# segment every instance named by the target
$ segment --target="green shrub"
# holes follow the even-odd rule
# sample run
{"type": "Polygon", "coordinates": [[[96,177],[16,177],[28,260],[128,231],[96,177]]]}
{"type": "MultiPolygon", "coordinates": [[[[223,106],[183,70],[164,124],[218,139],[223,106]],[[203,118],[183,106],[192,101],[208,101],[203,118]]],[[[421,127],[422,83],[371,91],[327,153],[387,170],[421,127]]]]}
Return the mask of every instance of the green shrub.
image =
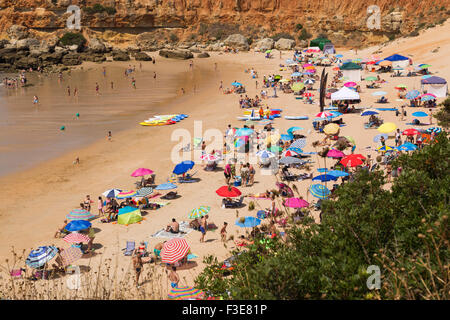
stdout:
{"type": "Polygon", "coordinates": [[[302,29],[300,35],[298,36],[298,40],[307,40],[311,38],[312,36],[306,29],[302,29]]]}
{"type": "Polygon", "coordinates": [[[297,24],[295,28],[296,32],[300,31],[302,28],[303,30],[303,28],[302,24],[297,24]]]}
{"type": "Polygon", "coordinates": [[[171,33],[169,37],[170,41],[174,42],[178,42],[179,40],[178,36],[176,35],[177,34],[171,33]]]}
{"type": "Polygon", "coordinates": [[[116,13],[116,9],[112,7],[105,7],[102,5],[97,3],[91,7],[87,7],[83,8],[84,11],[89,14],[93,14],[106,12],[107,14],[112,15],[116,13]]]}
{"type": "Polygon", "coordinates": [[[274,41],[277,41],[282,38],[286,39],[295,40],[293,36],[287,33],[282,32],[282,33],[275,34],[275,35],[271,37],[274,41]]]}
{"type": "Polygon", "coordinates": [[[82,34],[81,33],[77,33],[67,32],[59,39],[59,43],[63,45],[64,46],[76,45],[80,46],[80,47],[85,45],[86,41],[86,40],[82,34]]]}

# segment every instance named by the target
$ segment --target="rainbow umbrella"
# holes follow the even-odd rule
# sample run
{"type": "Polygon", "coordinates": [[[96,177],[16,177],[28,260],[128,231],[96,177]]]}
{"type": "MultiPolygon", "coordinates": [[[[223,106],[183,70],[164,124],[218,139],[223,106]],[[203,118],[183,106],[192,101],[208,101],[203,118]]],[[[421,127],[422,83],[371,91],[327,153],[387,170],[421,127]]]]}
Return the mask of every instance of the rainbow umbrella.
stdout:
{"type": "Polygon", "coordinates": [[[133,190],[125,190],[121,192],[115,197],[118,199],[122,199],[131,198],[137,195],[137,192],[133,190]]]}
{"type": "Polygon", "coordinates": [[[194,219],[202,217],[207,214],[210,210],[211,208],[208,206],[201,206],[199,207],[191,210],[191,211],[188,217],[190,219],[194,219]]]}
{"type": "Polygon", "coordinates": [[[329,189],[324,186],[320,184],[315,184],[310,186],[309,190],[313,196],[318,198],[321,199],[326,199],[330,194],[331,193],[329,189]]]}
{"type": "Polygon", "coordinates": [[[73,209],[66,217],[67,219],[72,220],[88,220],[94,217],[96,217],[88,211],[84,209],[73,209]]]}
{"type": "Polygon", "coordinates": [[[184,287],[180,287],[172,288],[168,294],[168,298],[172,300],[196,300],[203,299],[205,294],[201,291],[192,287],[186,286],[184,287]]]}
{"type": "Polygon", "coordinates": [[[164,243],[160,256],[163,263],[168,263],[170,264],[175,263],[184,258],[189,252],[190,248],[187,242],[184,238],[174,238],[164,243]]]}

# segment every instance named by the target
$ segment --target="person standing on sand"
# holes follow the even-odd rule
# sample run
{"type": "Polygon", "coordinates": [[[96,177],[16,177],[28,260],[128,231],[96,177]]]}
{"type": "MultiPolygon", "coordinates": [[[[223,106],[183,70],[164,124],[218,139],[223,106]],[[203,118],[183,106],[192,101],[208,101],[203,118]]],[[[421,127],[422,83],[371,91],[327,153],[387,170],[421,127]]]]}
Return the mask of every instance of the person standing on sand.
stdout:
{"type": "Polygon", "coordinates": [[[429,123],[431,126],[432,122],[433,114],[432,109],[429,109],[429,123]]]}
{"type": "Polygon", "coordinates": [[[142,71],[142,63],[140,61],[139,68],[140,66],[140,71],[142,71]]]}
{"type": "Polygon", "coordinates": [[[77,96],[78,94],[78,90],[76,86],[74,89],[73,96],[77,96]]]}
{"type": "Polygon", "coordinates": [[[154,72],[153,78],[156,80],[157,74],[156,76],[156,72],[154,72]]]}
{"type": "Polygon", "coordinates": [[[152,63],[155,64],[156,63],[156,59],[155,58],[151,59],[153,60],[152,63]]]}
{"type": "Polygon", "coordinates": [[[206,234],[207,226],[207,220],[209,217],[210,216],[206,215],[202,217],[201,220],[199,229],[202,234],[201,239],[200,237],[200,242],[203,243],[204,243],[204,239],[206,234]]]}
{"type": "Polygon", "coordinates": [[[226,242],[226,238],[227,234],[226,228],[228,224],[227,222],[224,222],[224,224],[220,232],[221,236],[221,238],[222,242],[226,242]]]}
{"type": "Polygon", "coordinates": [[[178,274],[176,272],[176,267],[174,266],[173,265],[169,274],[169,279],[171,282],[171,286],[172,288],[176,288],[178,287],[179,279],[180,281],[178,274]]]}
{"type": "Polygon", "coordinates": [[[99,85],[96,81],[96,95],[97,95],[101,94],[99,92],[99,85]]]}
{"type": "Polygon", "coordinates": [[[135,90],[136,88],[136,81],[134,77],[132,77],[132,85],[135,90]]]}
{"type": "Polygon", "coordinates": [[[184,96],[185,92],[184,88],[181,88],[182,93],[184,96]]]}
{"type": "Polygon", "coordinates": [[[114,89],[114,84],[112,80],[111,83],[111,89],[114,89]]]}
{"type": "Polygon", "coordinates": [[[92,199],[91,201],[90,196],[91,195],[87,195],[83,203],[84,205],[84,209],[90,212],[91,208],[92,199]]]}
{"type": "Polygon", "coordinates": [[[106,77],[106,67],[103,67],[103,76],[106,77]]]}
{"type": "Polygon", "coordinates": [[[99,196],[98,199],[98,206],[99,216],[103,215],[103,200],[101,196],[99,196]]]}
{"type": "Polygon", "coordinates": [[[219,90],[223,90],[223,81],[220,81],[220,83],[219,90]]]}
{"type": "Polygon", "coordinates": [[[216,72],[217,70],[217,63],[214,63],[215,69],[216,72]]]}
{"type": "Polygon", "coordinates": [[[67,86],[67,93],[69,97],[71,93],[70,86],[67,86]]]}
{"type": "Polygon", "coordinates": [[[133,259],[133,267],[135,268],[136,276],[136,285],[139,289],[139,278],[141,274],[143,266],[143,262],[141,258],[141,253],[136,250],[133,259]]]}
{"type": "Polygon", "coordinates": [[[111,131],[108,131],[108,133],[107,137],[108,141],[112,141],[112,135],[111,131]]]}

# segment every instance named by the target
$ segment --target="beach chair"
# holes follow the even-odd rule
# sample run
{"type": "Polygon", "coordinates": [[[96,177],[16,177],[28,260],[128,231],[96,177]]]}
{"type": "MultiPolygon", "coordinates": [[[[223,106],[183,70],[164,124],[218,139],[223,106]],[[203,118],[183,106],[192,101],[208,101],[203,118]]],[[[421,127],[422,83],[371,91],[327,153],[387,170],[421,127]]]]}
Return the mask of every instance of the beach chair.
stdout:
{"type": "Polygon", "coordinates": [[[240,201],[225,202],[225,208],[240,208],[243,204],[244,197],[242,195],[239,200],[240,201]]]}
{"type": "Polygon", "coordinates": [[[122,251],[126,251],[124,253],[125,256],[131,256],[133,253],[135,249],[135,241],[127,241],[126,248],[122,249],[122,251]]]}
{"type": "Polygon", "coordinates": [[[202,148],[201,147],[203,140],[202,138],[195,138],[194,136],[193,140],[194,150],[198,150],[202,148]]]}
{"type": "Polygon", "coordinates": [[[190,174],[185,174],[187,175],[183,178],[182,176],[178,176],[178,183],[189,183],[198,181],[199,180],[194,180],[193,177],[197,172],[196,170],[194,173],[190,174]]]}

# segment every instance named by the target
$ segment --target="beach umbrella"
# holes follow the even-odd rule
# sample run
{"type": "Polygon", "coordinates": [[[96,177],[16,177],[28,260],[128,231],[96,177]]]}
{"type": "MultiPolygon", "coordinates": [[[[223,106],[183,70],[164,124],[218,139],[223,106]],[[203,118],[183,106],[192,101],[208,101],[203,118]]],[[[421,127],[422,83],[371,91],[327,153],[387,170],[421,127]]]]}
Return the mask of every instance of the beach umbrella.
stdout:
{"type": "Polygon", "coordinates": [[[123,191],[119,193],[116,197],[118,199],[122,199],[131,198],[137,195],[137,192],[133,190],[123,190],[123,191]]]}
{"type": "Polygon", "coordinates": [[[243,86],[242,85],[242,84],[238,82],[234,82],[230,85],[237,87],[243,86]]]}
{"type": "Polygon", "coordinates": [[[121,192],[123,191],[119,189],[110,189],[101,194],[105,197],[110,198],[114,198],[121,192]]]}
{"type": "Polygon", "coordinates": [[[371,76],[367,77],[363,80],[370,81],[376,81],[377,79],[377,77],[371,76]]]}
{"type": "Polygon", "coordinates": [[[363,162],[362,159],[355,154],[351,154],[341,159],[340,163],[344,165],[346,167],[355,167],[360,165],[364,163],[363,162]]]}
{"type": "Polygon", "coordinates": [[[308,69],[304,72],[307,73],[314,73],[317,71],[314,69],[308,69]]]}
{"type": "Polygon", "coordinates": [[[387,60],[383,60],[379,62],[378,65],[383,66],[388,66],[392,65],[392,62],[387,60]]]}
{"type": "Polygon", "coordinates": [[[344,138],[348,140],[346,141],[349,141],[351,144],[356,145],[356,143],[353,137],[349,136],[345,136],[344,138]]]}
{"type": "Polygon", "coordinates": [[[303,68],[312,67],[313,65],[309,63],[306,63],[302,65],[303,68]]]}
{"type": "Polygon", "coordinates": [[[273,145],[277,143],[280,139],[281,137],[282,136],[277,133],[273,134],[272,134],[266,137],[266,140],[265,140],[267,144],[270,143],[273,145]]]}
{"type": "Polygon", "coordinates": [[[261,219],[250,216],[243,217],[244,219],[244,221],[242,221],[242,218],[240,218],[235,221],[235,225],[242,227],[248,228],[255,227],[261,224],[261,219]]]}
{"type": "Polygon", "coordinates": [[[244,136],[242,137],[238,137],[234,142],[234,146],[237,148],[239,148],[243,146],[247,143],[249,139],[248,140],[248,136],[244,136]]]}
{"type": "Polygon", "coordinates": [[[417,130],[412,128],[411,129],[407,129],[402,132],[402,136],[403,135],[411,136],[416,135],[421,133],[417,130]]]}
{"type": "Polygon", "coordinates": [[[396,86],[395,89],[400,90],[404,90],[408,87],[407,86],[403,84],[400,84],[396,86]]]}
{"type": "Polygon", "coordinates": [[[31,251],[26,260],[25,263],[29,266],[36,269],[39,268],[43,266],[57,255],[58,251],[58,249],[54,246],[40,246],[40,247],[36,249],[31,251]]]}
{"type": "Polygon", "coordinates": [[[409,142],[407,142],[397,147],[398,150],[405,151],[413,151],[417,149],[417,146],[416,145],[409,142]]]}
{"type": "Polygon", "coordinates": [[[281,140],[285,141],[289,141],[294,139],[293,135],[291,134],[281,134],[280,137],[281,140]]]}
{"type": "Polygon", "coordinates": [[[332,123],[330,123],[325,126],[323,130],[326,134],[331,134],[329,135],[336,134],[339,130],[340,128],[338,124],[332,123]]]}
{"type": "Polygon", "coordinates": [[[428,64],[422,64],[418,66],[422,69],[426,69],[432,66],[428,64]]]}
{"type": "Polygon", "coordinates": [[[337,58],[341,58],[344,56],[342,54],[338,54],[334,56],[337,58]]]}
{"type": "Polygon", "coordinates": [[[295,131],[301,130],[305,129],[304,128],[296,126],[292,126],[294,127],[290,127],[287,131],[289,133],[291,133],[295,131]]]}
{"type": "Polygon", "coordinates": [[[394,150],[395,147],[385,146],[381,146],[376,149],[379,151],[383,151],[383,152],[387,151],[394,150]]]}
{"type": "Polygon", "coordinates": [[[442,132],[442,128],[438,127],[433,127],[426,129],[426,132],[430,133],[435,132],[437,134],[441,132],[442,132]]]}
{"type": "Polygon", "coordinates": [[[422,79],[427,79],[433,76],[431,75],[425,75],[420,78],[422,79]]]}
{"type": "Polygon", "coordinates": [[[60,254],[62,261],[62,262],[64,266],[68,266],[72,264],[78,260],[83,256],[83,253],[80,248],[76,247],[70,247],[65,249],[61,249],[60,254]]]}
{"type": "Polygon", "coordinates": [[[421,98],[421,100],[422,102],[427,101],[433,100],[437,97],[433,97],[432,95],[423,95],[421,98]]]}
{"type": "Polygon", "coordinates": [[[295,72],[291,74],[291,77],[299,77],[303,74],[299,72],[295,72]]]}
{"type": "Polygon", "coordinates": [[[266,150],[263,150],[258,152],[257,151],[256,155],[261,158],[264,159],[266,159],[271,158],[275,156],[275,154],[271,152],[266,150]]]}
{"type": "Polygon", "coordinates": [[[315,82],[315,80],[313,79],[308,79],[303,82],[306,86],[307,85],[314,84],[315,82]]]}
{"type": "Polygon", "coordinates": [[[177,188],[177,186],[175,184],[171,183],[164,183],[159,185],[154,189],[157,190],[169,190],[177,188]]]}
{"type": "Polygon", "coordinates": [[[353,87],[357,86],[357,83],[353,82],[348,82],[344,83],[344,86],[347,87],[353,87]]]}
{"type": "Polygon", "coordinates": [[[293,142],[290,146],[290,147],[294,148],[298,148],[303,149],[306,145],[307,144],[306,139],[302,138],[303,139],[298,139],[293,142]]]}
{"type": "Polygon", "coordinates": [[[377,130],[382,133],[388,133],[393,131],[397,129],[397,125],[396,127],[395,123],[389,122],[385,122],[387,123],[383,123],[377,130]]]}
{"type": "Polygon", "coordinates": [[[291,85],[291,89],[295,92],[301,91],[304,87],[306,85],[302,84],[304,83],[299,82],[295,83],[291,85]]]}
{"type": "Polygon", "coordinates": [[[136,170],[130,175],[133,177],[138,177],[153,174],[154,172],[155,171],[148,169],[144,168],[140,168],[136,170]]]}
{"type": "Polygon", "coordinates": [[[417,117],[427,117],[428,115],[428,114],[422,111],[420,111],[412,113],[412,116],[417,117]]]}
{"type": "Polygon", "coordinates": [[[193,161],[187,160],[176,165],[173,171],[173,173],[178,175],[181,174],[185,173],[189,170],[193,168],[195,164],[193,161]]]}
{"type": "Polygon", "coordinates": [[[306,163],[307,162],[303,160],[298,158],[288,156],[286,157],[282,157],[284,158],[280,159],[279,163],[287,165],[292,164],[297,164],[302,165],[306,163]]]}
{"type": "Polygon", "coordinates": [[[335,71],[339,71],[341,69],[339,67],[335,67],[331,70],[335,71]]]}
{"type": "Polygon", "coordinates": [[[333,116],[333,113],[326,111],[322,112],[321,112],[315,115],[317,116],[314,117],[319,118],[329,118],[333,116]]]}
{"type": "Polygon", "coordinates": [[[216,194],[222,197],[227,197],[231,198],[240,196],[242,194],[240,190],[238,188],[229,186],[223,186],[216,190],[216,194]]]}
{"type": "Polygon", "coordinates": [[[235,136],[239,137],[244,136],[248,136],[250,135],[255,131],[249,128],[241,128],[239,129],[235,132],[235,136]]]}
{"type": "Polygon", "coordinates": [[[207,214],[210,210],[211,208],[208,206],[201,206],[197,208],[191,210],[188,217],[189,219],[193,219],[200,218],[207,214]]]}
{"type": "Polygon", "coordinates": [[[76,209],[72,210],[66,217],[68,220],[88,220],[94,217],[96,217],[88,211],[84,209],[76,209]]]}
{"type": "Polygon", "coordinates": [[[89,221],[83,220],[75,220],[70,222],[66,225],[65,230],[70,231],[70,232],[83,230],[88,229],[92,225],[89,221]]]}
{"type": "Polygon", "coordinates": [[[200,300],[204,298],[205,294],[200,290],[194,288],[194,287],[185,286],[183,287],[176,287],[171,289],[168,295],[168,299],[173,300],[200,300]]]}
{"type": "Polygon", "coordinates": [[[371,109],[368,109],[364,111],[359,115],[364,116],[368,116],[372,115],[379,114],[379,112],[375,110],[371,109]]]}
{"type": "Polygon", "coordinates": [[[349,175],[348,173],[343,171],[337,170],[332,170],[325,172],[329,175],[332,175],[336,177],[344,177],[349,175]]]}
{"type": "Polygon", "coordinates": [[[318,176],[317,176],[312,179],[312,181],[317,181],[326,182],[332,180],[337,180],[337,177],[333,175],[327,174],[323,174],[318,176]]]}
{"type": "Polygon", "coordinates": [[[280,82],[281,83],[286,83],[291,81],[289,79],[283,78],[285,79],[281,79],[280,82]]]}
{"type": "Polygon", "coordinates": [[[145,187],[143,188],[142,188],[138,190],[136,196],[134,197],[145,197],[153,193],[153,188],[149,187],[145,187]]]}
{"type": "Polygon", "coordinates": [[[413,91],[409,91],[405,96],[405,98],[410,100],[414,99],[420,95],[420,92],[417,90],[411,90],[413,91]]]}
{"type": "Polygon", "coordinates": [[[330,194],[331,193],[328,188],[320,184],[313,184],[315,185],[311,185],[309,189],[310,193],[315,197],[319,198],[320,199],[326,199],[330,194]]]}
{"type": "Polygon", "coordinates": [[[187,242],[184,238],[174,238],[164,243],[160,256],[163,263],[167,263],[172,264],[177,262],[184,258],[188,253],[190,248],[187,242]]]}
{"type": "Polygon", "coordinates": [[[292,150],[287,150],[283,152],[282,155],[284,157],[293,157],[299,155],[298,153],[292,150]]]}
{"type": "Polygon", "coordinates": [[[118,224],[127,225],[135,223],[137,223],[143,220],[140,209],[138,208],[133,207],[129,206],[125,206],[125,207],[119,209],[117,222],[118,224]]]}
{"type": "Polygon", "coordinates": [[[298,153],[299,154],[303,153],[303,150],[300,148],[292,147],[290,147],[286,150],[290,150],[298,153]]]}
{"type": "Polygon", "coordinates": [[[205,154],[200,157],[201,160],[205,160],[211,162],[213,162],[219,160],[219,159],[216,155],[210,154],[205,154]]]}
{"type": "Polygon", "coordinates": [[[306,92],[302,95],[305,97],[312,97],[315,95],[310,92],[306,92]]]}
{"type": "Polygon", "coordinates": [[[270,50],[266,50],[265,53],[268,54],[266,53],[271,53],[273,51],[269,49],[270,50]]]}
{"type": "Polygon", "coordinates": [[[76,243],[89,242],[91,239],[86,235],[79,233],[70,233],[63,238],[64,241],[68,243],[76,243]]]}
{"type": "Polygon", "coordinates": [[[328,151],[327,156],[327,157],[336,158],[340,158],[345,157],[345,154],[341,151],[336,149],[332,149],[328,151]]]}
{"type": "Polygon", "coordinates": [[[284,204],[286,207],[295,208],[300,208],[309,207],[309,203],[303,199],[297,198],[287,198],[284,204]]]}
{"type": "Polygon", "coordinates": [[[379,142],[381,141],[381,137],[382,137],[386,140],[388,139],[388,135],[386,134],[380,134],[376,135],[373,139],[374,142],[379,142]]]}
{"type": "Polygon", "coordinates": [[[383,91],[379,91],[372,93],[372,95],[377,96],[383,96],[387,94],[387,92],[383,91]]]}

